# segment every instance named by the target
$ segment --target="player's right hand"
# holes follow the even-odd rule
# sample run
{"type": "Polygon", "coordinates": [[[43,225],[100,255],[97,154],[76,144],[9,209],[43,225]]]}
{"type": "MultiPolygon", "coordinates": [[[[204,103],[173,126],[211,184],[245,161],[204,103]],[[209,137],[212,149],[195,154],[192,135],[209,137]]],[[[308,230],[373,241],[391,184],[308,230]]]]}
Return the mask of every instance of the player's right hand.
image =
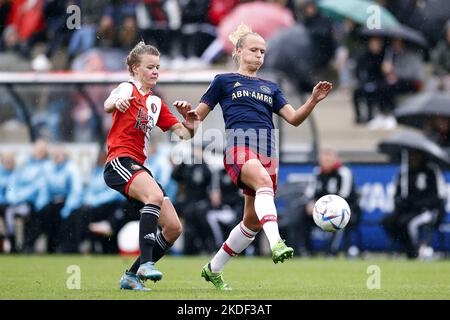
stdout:
{"type": "Polygon", "coordinates": [[[130,106],[130,101],[131,101],[136,98],[133,95],[132,97],[125,99],[120,98],[116,100],[115,105],[114,103],[115,108],[121,112],[125,112],[130,106]]]}
{"type": "Polygon", "coordinates": [[[183,117],[183,118],[187,119],[187,113],[192,110],[192,104],[186,101],[175,101],[173,104],[174,108],[175,106],[177,110],[183,117]]]}

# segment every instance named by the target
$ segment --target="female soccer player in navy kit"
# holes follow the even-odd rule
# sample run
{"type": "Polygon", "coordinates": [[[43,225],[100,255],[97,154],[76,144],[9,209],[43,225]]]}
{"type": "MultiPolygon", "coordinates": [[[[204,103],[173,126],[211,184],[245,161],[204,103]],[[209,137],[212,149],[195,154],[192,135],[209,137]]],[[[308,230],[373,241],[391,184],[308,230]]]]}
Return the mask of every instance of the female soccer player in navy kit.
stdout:
{"type": "MultiPolygon", "coordinates": [[[[104,104],[104,110],[112,115],[112,125],[107,139],[108,151],[104,174],[106,184],[126,196],[140,213],[139,236],[140,255],[131,268],[122,277],[120,281],[120,288],[132,290],[148,290],[142,282],[148,279],[158,282],[162,277],[162,273],[154,267],[155,262],[159,260],[181,234],[181,224],[170,200],[153,177],[151,173],[144,165],[151,131],[153,127],[158,126],[164,131],[170,130],[176,133],[179,137],[187,139],[193,137],[195,116],[181,123],[177,119],[170,111],[166,104],[158,97],[154,95],[151,89],[156,85],[159,73],[159,51],[154,47],[141,42],[132,49],[127,58],[128,69],[132,77],[128,82],[124,82],[111,92],[104,104]],[[159,224],[163,232],[156,232],[159,224]]],[[[192,108],[187,102],[177,102],[178,107],[192,108]]]]}
{"type": "Polygon", "coordinates": [[[279,233],[277,219],[277,210],[274,203],[278,166],[275,147],[275,138],[272,114],[276,113],[292,125],[299,126],[313,110],[317,103],[326,97],[332,88],[332,83],[320,81],[314,88],[311,96],[306,103],[296,110],[288,103],[275,83],[258,78],[257,72],[263,63],[266,48],[264,39],[258,34],[253,32],[245,25],[241,25],[229,38],[236,45],[232,56],[239,66],[237,73],[229,73],[217,75],[201,99],[200,103],[195,110],[180,105],[179,110],[186,119],[197,119],[204,120],[216,104],[220,104],[224,117],[226,132],[226,143],[224,165],[234,183],[244,190],[245,200],[243,221],[234,228],[221,248],[207,265],[203,267],[201,276],[221,290],[228,290],[232,288],[222,279],[222,270],[231,257],[240,253],[249,246],[259,231],[263,229],[270,243],[274,263],[282,262],[293,256],[293,249],[286,246],[279,233]]]}

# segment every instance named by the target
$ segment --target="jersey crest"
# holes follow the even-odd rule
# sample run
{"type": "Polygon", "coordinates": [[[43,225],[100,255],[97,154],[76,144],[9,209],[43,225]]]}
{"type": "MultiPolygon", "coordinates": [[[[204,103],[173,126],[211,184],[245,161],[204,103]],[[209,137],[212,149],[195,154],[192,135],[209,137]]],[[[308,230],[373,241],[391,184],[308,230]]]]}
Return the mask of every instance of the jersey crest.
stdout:
{"type": "Polygon", "coordinates": [[[144,105],[143,98],[139,98],[135,101],[138,108],[138,112],[136,121],[135,128],[141,130],[145,134],[153,129],[158,121],[159,116],[161,109],[161,99],[155,96],[148,96],[144,105]]]}

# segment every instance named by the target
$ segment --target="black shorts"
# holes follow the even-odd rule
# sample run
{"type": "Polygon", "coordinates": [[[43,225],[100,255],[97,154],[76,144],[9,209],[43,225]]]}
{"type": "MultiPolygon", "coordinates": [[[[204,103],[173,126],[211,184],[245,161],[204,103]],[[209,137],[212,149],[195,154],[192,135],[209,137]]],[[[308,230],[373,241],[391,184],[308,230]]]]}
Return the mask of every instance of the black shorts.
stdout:
{"type": "MultiPolygon", "coordinates": [[[[151,171],[144,166],[140,164],[132,158],[128,157],[120,157],[112,160],[105,165],[104,174],[104,179],[107,185],[111,188],[119,192],[131,201],[132,200],[128,195],[128,189],[131,183],[136,176],[143,171],[147,172],[153,179],[151,171]]],[[[158,185],[161,189],[163,193],[164,197],[168,197],[160,184],[156,181],[158,185]]]]}

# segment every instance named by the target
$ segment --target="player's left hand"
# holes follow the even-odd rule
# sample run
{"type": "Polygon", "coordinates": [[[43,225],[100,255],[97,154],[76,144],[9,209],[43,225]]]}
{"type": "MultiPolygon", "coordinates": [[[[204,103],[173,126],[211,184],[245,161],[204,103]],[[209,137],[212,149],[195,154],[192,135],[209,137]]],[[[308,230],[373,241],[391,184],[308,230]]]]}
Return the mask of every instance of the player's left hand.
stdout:
{"type": "Polygon", "coordinates": [[[192,104],[186,101],[175,101],[173,104],[173,106],[175,106],[177,110],[183,117],[183,118],[187,119],[187,113],[192,110],[192,104]]]}
{"type": "Polygon", "coordinates": [[[312,97],[315,102],[319,102],[325,98],[329,93],[332,89],[332,83],[325,81],[321,81],[313,88],[312,97]]]}

